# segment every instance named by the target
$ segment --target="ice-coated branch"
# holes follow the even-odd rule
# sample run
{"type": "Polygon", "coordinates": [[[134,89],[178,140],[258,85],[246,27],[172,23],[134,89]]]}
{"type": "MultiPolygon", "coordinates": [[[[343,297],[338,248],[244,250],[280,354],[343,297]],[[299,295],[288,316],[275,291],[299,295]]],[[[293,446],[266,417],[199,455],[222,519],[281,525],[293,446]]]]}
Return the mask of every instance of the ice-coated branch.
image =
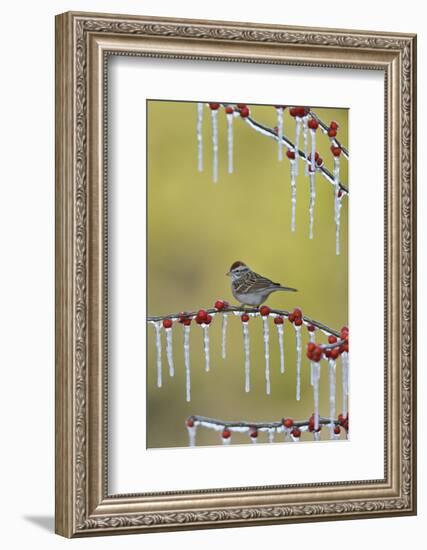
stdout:
{"type": "MultiPolygon", "coordinates": [[[[192,421],[194,425],[198,424],[207,427],[207,425],[217,426],[221,428],[226,428],[230,429],[235,428],[247,428],[268,429],[279,428],[284,426],[285,419],[280,419],[279,421],[265,422],[235,421],[228,421],[197,415],[192,415],[187,419],[187,423],[192,421]]],[[[312,417],[304,420],[292,420],[292,426],[299,428],[312,425],[313,422],[312,417]]],[[[329,426],[331,423],[331,418],[319,417],[319,425],[329,426]]],[[[334,422],[335,425],[342,425],[340,419],[337,418],[334,422]]]]}
{"type": "MultiPolygon", "coordinates": [[[[317,121],[323,132],[323,133],[327,134],[329,129],[329,126],[323,122],[320,118],[315,112],[310,110],[309,115],[317,121]]],[[[336,137],[332,138],[331,139],[331,143],[332,141],[333,145],[340,148],[344,156],[348,159],[349,159],[349,154],[348,149],[345,148],[336,137]]]]}
{"type": "MultiPolygon", "coordinates": [[[[305,154],[303,150],[297,149],[294,143],[290,139],[283,135],[280,138],[274,129],[264,125],[257,121],[252,116],[248,116],[243,119],[251,128],[272,139],[277,140],[281,139],[283,145],[290,151],[298,151],[298,157],[310,165],[311,161],[310,156],[305,154]]],[[[323,165],[317,167],[318,172],[328,181],[333,185],[335,185],[335,180],[334,175],[323,165]]],[[[349,194],[348,187],[341,182],[339,182],[339,187],[343,193],[349,194]]]]}
{"type": "MultiPolygon", "coordinates": [[[[251,315],[252,316],[261,316],[260,309],[254,308],[245,308],[238,306],[227,305],[227,306],[220,310],[216,308],[205,309],[206,313],[210,315],[213,314],[224,314],[232,312],[251,315]]],[[[157,316],[151,316],[147,317],[147,322],[155,324],[154,323],[168,319],[175,321],[183,317],[190,319],[196,318],[198,312],[181,312],[179,313],[175,313],[157,316]]],[[[340,336],[340,332],[332,328],[321,322],[304,315],[302,316],[302,320],[305,325],[312,325],[323,332],[328,335],[333,335],[338,338],[340,336]]],[[[270,314],[277,315],[288,318],[292,313],[286,310],[270,309],[270,314]]]]}

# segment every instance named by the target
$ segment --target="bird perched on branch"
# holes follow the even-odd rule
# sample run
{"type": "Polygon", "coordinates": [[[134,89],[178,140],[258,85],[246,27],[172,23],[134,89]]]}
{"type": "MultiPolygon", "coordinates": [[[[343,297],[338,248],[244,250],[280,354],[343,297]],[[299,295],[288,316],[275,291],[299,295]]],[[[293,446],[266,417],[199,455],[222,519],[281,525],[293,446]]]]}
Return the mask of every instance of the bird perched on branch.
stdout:
{"type": "Polygon", "coordinates": [[[231,266],[229,271],[226,275],[231,277],[231,288],[233,296],[244,306],[247,305],[254,307],[259,307],[269,297],[271,293],[279,291],[289,291],[296,292],[298,289],[283,286],[268,279],[251,270],[246,264],[240,261],[236,261],[231,266]]]}

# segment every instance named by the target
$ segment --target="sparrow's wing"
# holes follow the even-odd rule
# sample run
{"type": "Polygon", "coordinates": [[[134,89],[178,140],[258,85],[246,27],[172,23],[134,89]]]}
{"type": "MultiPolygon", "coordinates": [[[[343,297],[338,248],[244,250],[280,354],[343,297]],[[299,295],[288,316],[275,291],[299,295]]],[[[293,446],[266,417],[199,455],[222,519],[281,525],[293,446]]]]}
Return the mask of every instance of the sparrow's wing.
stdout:
{"type": "Polygon", "coordinates": [[[271,288],[280,287],[280,283],[275,283],[269,279],[258,274],[254,272],[249,272],[239,286],[239,292],[252,292],[263,291],[271,288]]]}

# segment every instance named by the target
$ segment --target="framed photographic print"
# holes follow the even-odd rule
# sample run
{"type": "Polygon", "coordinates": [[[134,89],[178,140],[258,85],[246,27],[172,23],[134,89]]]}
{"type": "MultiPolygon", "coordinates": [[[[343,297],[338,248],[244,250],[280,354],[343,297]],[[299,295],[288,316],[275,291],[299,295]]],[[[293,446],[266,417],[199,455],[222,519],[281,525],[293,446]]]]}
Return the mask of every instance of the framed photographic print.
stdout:
{"type": "Polygon", "coordinates": [[[56,532],[67,537],[233,526],[416,514],[415,423],[415,100],[416,40],[415,35],[65,12],[56,18],[56,255],[56,532]]]}

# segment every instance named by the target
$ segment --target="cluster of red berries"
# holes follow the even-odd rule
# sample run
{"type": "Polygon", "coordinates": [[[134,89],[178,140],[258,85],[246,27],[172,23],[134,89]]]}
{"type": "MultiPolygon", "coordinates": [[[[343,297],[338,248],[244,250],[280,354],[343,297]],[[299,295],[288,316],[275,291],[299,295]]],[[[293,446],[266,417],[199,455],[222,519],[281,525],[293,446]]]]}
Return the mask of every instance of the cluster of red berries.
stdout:
{"type": "MultiPolygon", "coordinates": [[[[343,327],[340,332],[340,339],[342,342],[338,346],[338,338],[334,335],[328,335],[328,344],[332,345],[337,344],[336,347],[324,349],[321,345],[317,345],[313,342],[309,342],[307,345],[307,350],[306,354],[308,359],[315,362],[319,362],[324,357],[336,360],[344,352],[349,353],[349,331],[348,327],[343,327]]],[[[312,324],[308,328],[311,333],[312,324]]]]}
{"type": "Polygon", "coordinates": [[[319,432],[321,431],[321,427],[320,424],[316,430],[315,427],[315,418],[314,414],[312,414],[309,419],[308,426],[309,431],[312,432],[317,431],[315,432],[319,432]]]}
{"type": "MultiPolygon", "coordinates": [[[[342,426],[347,432],[349,429],[349,416],[348,412],[346,416],[342,415],[344,414],[339,414],[338,417],[338,421],[340,426],[342,426]]],[[[339,430],[339,426],[335,426],[337,427],[334,429],[338,428],[339,430]]]]}
{"type": "Polygon", "coordinates": [[[301,326],[303,323],[302,312],[300,308],[295,308],[292,313],[289,314],[288,317],[289,322],[293,323],[296,326],[301,326]]]}
{"type": "MultiPolygon", "coordinates": [[[[324,162],[322,158],[320,156],[318,152],[315,152],[315,158],[314,156],[315,164],[319,167],[321,167],[322,166],[324,162]]],[[[312,155],[310,154],[308,154],[308,160],[310,161],[309,170],[312,171],[311,161],[312,159],[312,155]]]]}
{"type": "Polygon", "coordinates": [[[334,121],[332,121],[328,129],[328,136],[331,138],[335,138],[337,134],[338,127],[339,127],[337,123],[334,121]]]}
{"type": "Polygon", "coordinates": [[[190,318],[186,312],[181,312],[179,315],[178,319],[178,323],[182,324],[185,326],[190,326],[191,324],[192,319],[190,318]]]}
{"type": "Polygon", "coordinates": [[[246,118],[249,116],[250,112],[250,111],[246,104],[237,104],[237,108],[239,113],[242,118],[246,118]]]}
{"type": "Polygon", "coordinates": [[[295,117],[299,117],[301,118],[307,116],[310,110],[309,108],[305,107],[291,107],[289,110],[289,112],[290,116],[295,117]]]}
{"type": "Polygon", "coordinates": [[[200,309],[197,313],[195,320],[197,324],[201,325],[203,324],[208,325],[210,324],[212,320],[212,316],[208,314],[206,310],[202,309],[200,309]]]}
{"type": "MultiPolygon", "coordinates": [[[[242,117],[245,118],[249,116],[250,112],[250,111],[246,104],[237,104],[237,110],[242,117]]],[[[211,110],[215,111],[219,109],[221,105],[220,103],[209,103],[209,106],[211,110]]],[[[234,113],[234,109],[233,107],[229,105],[225,107],[225,112],[228,114],[232,114],[234,113]]]]}

